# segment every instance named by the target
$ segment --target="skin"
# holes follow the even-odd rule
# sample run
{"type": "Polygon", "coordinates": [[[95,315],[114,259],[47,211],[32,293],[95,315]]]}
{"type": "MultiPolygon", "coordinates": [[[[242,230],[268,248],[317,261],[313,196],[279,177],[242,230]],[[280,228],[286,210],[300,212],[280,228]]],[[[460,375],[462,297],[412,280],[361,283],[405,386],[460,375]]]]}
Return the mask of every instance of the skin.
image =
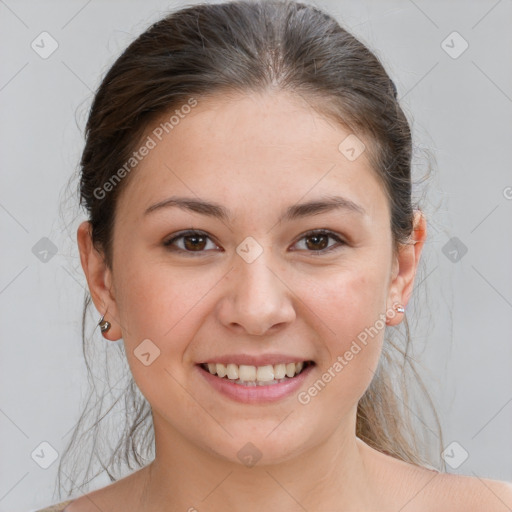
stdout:
{"type": "MultiPolygon", "coordinates": [[[[150,465],[109,486],[78,499],[66,510],[180,511],[261,510],[325,510],[356,511],[427,510],[444,491],[447,498],[457,489],[475,486],[475,479],[441,474],[400,461],[376,451],[355,436],[356,405],[370,383],[381,353],[384,328],[306,405],[299,403],[296,394],[271,404],[241,404],[223,396],[198,377],[196,364],[230,353],[253,354],[284,353],[317,363],[301,390],[307,389],[347,350],[359,333],[387,314],[386,325],[396,325],[403,320],[403,314],[389,314],[394,303],[408,304],[426,235],[426,219],[417,211],[411,242],[394,255],[389,206],[381,184],[370,167],[366,152],[351,162],[337,148],[351,132],[316,113],[302,97],[276,92],[204,99],[143,159],[131,176],[118,202],[113,242],[113,269],[107,268],[100,253],[92,247],[87,221],[80,225],[77,236],[82,264],[96,309],[113,325],[104,336],[110,340],[123,339],[132,376],[152,407],[157,457],[150,465]],[[290,221],[277,222],[288,206],[334,194],[348,198],[366,210],[363,215],[346,210],[334,210],[290,221]],[[234,215],[231,223],[175,207],[144,214],[145,208],[173,195],[193,197],[222,204],[234,215]],[[194,227],[210,236],[197,251],[182,238],[173,245],[190,253],[174,252],[162,244],[174,234],[194,227]],[[322,240],[338,249],[314,255],[306,242],[322,249],[303,233],[322,228],[333,232],[347,243],[340,245],[332,238],[322,240]],[[251,264],[238,255],[236,247],[250,235],[264,250],[251,264]],[[147,367],[133,353],[145,338],[159,348],[161,354],[147,367]],[[250,441],[262,455],[256,466],[246,467],[236,453],[250,441]]],[[[466,499],[465,490],[450,510],[466,499]]],[[[499,487],[499,493],[512,493],[508,487],[499,487]]]]}

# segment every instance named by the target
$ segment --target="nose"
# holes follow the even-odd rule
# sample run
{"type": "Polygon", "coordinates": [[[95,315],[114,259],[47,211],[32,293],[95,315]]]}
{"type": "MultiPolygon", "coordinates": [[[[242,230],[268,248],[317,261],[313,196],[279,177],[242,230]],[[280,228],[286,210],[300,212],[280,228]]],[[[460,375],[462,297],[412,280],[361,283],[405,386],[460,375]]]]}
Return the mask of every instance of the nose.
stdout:
{"type": "Polygon", "coordinates": [[[232,270],[227,275],[228,284],[223,290],[223,294],[218,307],[218,317],[222,324],[231,329],[236,329],[252,335],[262,335],[279,326],[283,327],[292,322],[296,316],[292,300],[293,293],[275,264],[266,256],[270,252],[267,248],[256,260],[249,263],[237,256],[232,270]]]}

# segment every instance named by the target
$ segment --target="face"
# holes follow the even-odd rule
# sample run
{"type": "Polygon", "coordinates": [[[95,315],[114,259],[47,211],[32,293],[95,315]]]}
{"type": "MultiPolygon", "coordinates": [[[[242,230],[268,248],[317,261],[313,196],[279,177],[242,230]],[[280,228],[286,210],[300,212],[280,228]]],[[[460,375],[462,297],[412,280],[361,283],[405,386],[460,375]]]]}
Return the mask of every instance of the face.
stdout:
{"type": "MultiPolygon", "coordinates": [[[[382,186],[371,169],[365,152],[351,162],[337,147],[351,132],[317,114],[302,98],[282,93],[204,98],[160,141],[148,131],[156,143],[135,169],[118,201],[113,243],[113,268],[95,272],[102,277],[94,281],[92,257],[87,261],[85,242],[81,246],[82,260],[96,306],[114,324],[108,335],[124,341],[128,361],[137,385],[152,406],[156,434],[180,438],[221,458],[240,463],[247,449],[268,464],[298,456],[336,434],[353,433],[357,402],[371,382],[380,355],[386,315],[394,302],[406,303],[418,254],[409,253],[403,273],[394,255],[388,203],[382,186]],[[222,363],[255,366],[260,380],[281,375],[282,363],[311,361],[300,374],[274,385],[244,386],[227,377],[213,376],[200,365],[222,363]],[[175,203],[161,204],[173,196],[175,203]]],[[[230,366],[226,370],[243,372],[247,380],[254,380],[251,369],[230,366]]]]}

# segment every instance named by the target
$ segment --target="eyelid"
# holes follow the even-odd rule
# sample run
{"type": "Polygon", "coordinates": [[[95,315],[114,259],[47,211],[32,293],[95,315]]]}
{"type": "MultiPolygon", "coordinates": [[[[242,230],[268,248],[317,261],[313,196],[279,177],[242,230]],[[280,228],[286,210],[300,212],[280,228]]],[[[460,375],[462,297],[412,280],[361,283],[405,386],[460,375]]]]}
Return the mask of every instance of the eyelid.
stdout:
{"type": "Polygon", "coordinates": [[[204,254],[210,251],[187,251],[172,245],[172,243],[180,239],[185,238],[189,236],[200,236],[208,239],[217,246],[218,246],[213,237],[204,231],[192,229],[181,231],[173,234],[170,238],[166,239],[163,243],[164,247],[177,253],[181,253],[194,256],[204,254]]]}
{"type": "MultiPolygon", "coordinates": [[[[318,235],[323,235],[335,240],[336,244],[331,245],[324,249],[305,251],[305,252],[315,256],[320,256],[329,253],[334,250],[338,249],[345,245],[348,245],[346,241],[339,235],[337,233],[325,228],[317,228],[305,232],[300,235],[293,244],[294,245],[301,241],[309,236],[318,235]]],[[[172,246],[172,243],[188,236],[201,236],[206,238],[216,245],[218,245],[213,237],[204,231],[192,229],[188,229],[174,234],[168,239],[164,240],[163,245],[173,251],[173,252],[182,253],[193,256],[204,254],[210,252],[205,250],[201,251],[188,251],[178,248],[172,246]]],[[[297,251],[296,249],[292,251],[297,251]]]]}
{"type": "Polygon", "coordinates": [[[340,248],[345,245],[348,245],[346,241],[339,235],[337,233],[325,228],[317,228],[305,232],[300,235],[297,240],[293,245],[294,245],[301,241],[309,236],[318,235],[324,235],[335,240],[336,244],[331,245],[324,249],[318,250],[313,250],[307,251],[305,252],[314,256],[320,256],[331,253],[330,252],[340,248]]]}

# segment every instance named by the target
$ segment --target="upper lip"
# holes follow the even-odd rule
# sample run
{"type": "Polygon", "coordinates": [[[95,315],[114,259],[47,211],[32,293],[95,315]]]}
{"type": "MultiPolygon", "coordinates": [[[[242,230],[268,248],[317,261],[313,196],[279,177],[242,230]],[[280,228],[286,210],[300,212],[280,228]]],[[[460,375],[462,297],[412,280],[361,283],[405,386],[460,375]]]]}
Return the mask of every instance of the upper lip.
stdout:
{"type": "Polygon", "coordinates": [[[217,356],[202,362],[201,364],[216,364],[216,363],[241,365],[258,366],[273,365],[283,363],[295,363],[304,361],[313,361],[301,356],[294,356],[283,354],[272,354],[253,356],[246,354],[228,354],[223,356],[217,356]]]}

